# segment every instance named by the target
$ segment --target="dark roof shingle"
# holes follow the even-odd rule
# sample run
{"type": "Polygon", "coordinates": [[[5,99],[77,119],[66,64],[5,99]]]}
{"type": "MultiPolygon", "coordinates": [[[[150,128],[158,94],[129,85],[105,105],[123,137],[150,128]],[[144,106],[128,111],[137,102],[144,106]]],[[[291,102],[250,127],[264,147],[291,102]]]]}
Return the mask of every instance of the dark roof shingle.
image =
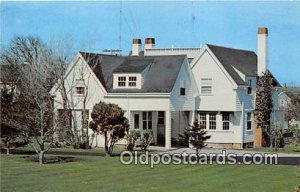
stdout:
{"type": "MultiPolygon", "coordinates": [[[[240,71],[242,73],[246,76],[250,76],[255,77],[257,76],[257,56],[255,52],[246,50],[237,49],[224,47],[208,44],[207,45],[209,48],[217,58],[224,67],[225,69],[233,79],[238,85],[248,85],[248,83],[243,80],[240,76],[236,70],[240,71]]],[[[271,72],[271,76],[273,80],[273,86],[280,86],[279,82],[276,79],[271,72]]]]}
{"type": "Polygon", "coordinates": [[[186,57],[185,55],[167,56],[146,56],[148,57],[140,56],[119,56],[99,54],[80,52],[80,53],[91,68],[94,72],[97,77],[105,88],[107,92],[116,93],[170,93],[173,88],[181,67],[186,57]],[[149,70],[141,89],[113,89],[113,73],[125,72],[130,73],[134,72],[139,73],[143,71],[149,65],[149,70]]]}
{"type": "Polygon", "coordinates": [[[153,58],[141,57],[127,57],[127,59],[113,71],[116,73],[137,73],[141,72],[149,65],[153,62],[153,58]]]}

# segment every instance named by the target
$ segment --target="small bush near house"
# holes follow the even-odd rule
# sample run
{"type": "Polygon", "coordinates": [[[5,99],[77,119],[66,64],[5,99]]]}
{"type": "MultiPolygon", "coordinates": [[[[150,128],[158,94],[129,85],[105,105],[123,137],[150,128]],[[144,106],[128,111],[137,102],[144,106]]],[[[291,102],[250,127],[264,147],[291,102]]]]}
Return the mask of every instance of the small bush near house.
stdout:
{"type": "Polygon", "coordinates": [[[133,150],[136,144],[136,141],[141,138],[141,134],[139,130],[130,130],[126,138],[127,140],[127,144],[126,149],[130,151],[134,151],[133,150]]]}
{"type": "Polygon", "coordinates": [[[150,144],[152,143],[153,139],[153,135],[152,131],[145,131],[147,132],[143,132],[143,137],[141,139],[141,149],[145,152],[147,151],[150,144]]]}
{"type": "Polygon", "coordinates": [[[189,140],[189,143],[195,147],[196,149],[196,154],[198,157],[199,159],[199,153],[202,148],[206,146],[204,142],[210,138],[212,137],[209,135],[207,135],[207,133],[205,129],[201,128],[199,122],[196,120],[193,124],[193,125],[186,128],[185,131],[186,136],[189,140]]]}

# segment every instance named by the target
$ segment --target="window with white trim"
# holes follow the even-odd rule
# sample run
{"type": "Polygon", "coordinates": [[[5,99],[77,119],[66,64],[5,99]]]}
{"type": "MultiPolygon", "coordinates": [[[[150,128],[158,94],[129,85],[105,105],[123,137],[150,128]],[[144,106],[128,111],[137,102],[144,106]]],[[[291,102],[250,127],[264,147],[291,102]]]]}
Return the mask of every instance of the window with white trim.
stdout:
{"type": "Polygon", "coordinates": [[[252,94],[252,83],[251,78],[248,82],[248,89],[247,90],[248,94],[252,94]]]}
{"type": "Polygon", "coordinates": [[[148,129],[152,129],[152,112],[143,112],[142,114],[143,128],[144,130],[148,129]]]}
{"type": "Polygon", "coordinates": [[[211,113],[210,115],[209,113],[209,129],[212,130],[216,130],[216,114],[211,113]]]}
{"type": "Polygon", "coordinates": [[[247,115],[247,128],[246,126],[247,130],[251,130],[252,128],[252,121],[251,112],[248,112],[247,115]]]}
{"type": "Polygon", "coordinates": [[[180,83],[180,94],[181,96],[185,96],[186,92],[185,94],[185,80],[181,80],[180,83]]]}
{"type": "Polygon", "coordinates": [[[85,93],[85,87],[76,87],[75,90],[77,95],[84,95],[85,93]]]}
{"type": "Polygon", "coordinates": [[[136,87],[136,85],[137,77],[135,76],[129,76],[129,81],[128,86],[131,87],[136,87]]]}
{"type": "Polygon", "coordinates": [[[126,85],[126,76],[119,76],[118,79],[118,87],[125,87],[126,85]]]}
{"type": "Polygon", "coordinates": [[[223,130],[229,130],[230,128],[230,114],[228,113],[222,113],[222,126],[223,130]]]}
{"type": "Polygon", "coordinates": [[[205,94],[207,95],[212,94],[212,79],[210,78],[202,78],[201,81],[201,94],[205,94]]]}
{"type": "Polygon", "coordinates": [[[206,113],[200,113],[199,116],[199,124],[201,129],[206,129],[206,113]]]}
{"type": "Polygon", "coordinates": [[[158,111],[158,125],[164,125],[165,123],[165,112],[163,111],[158,111]]]}

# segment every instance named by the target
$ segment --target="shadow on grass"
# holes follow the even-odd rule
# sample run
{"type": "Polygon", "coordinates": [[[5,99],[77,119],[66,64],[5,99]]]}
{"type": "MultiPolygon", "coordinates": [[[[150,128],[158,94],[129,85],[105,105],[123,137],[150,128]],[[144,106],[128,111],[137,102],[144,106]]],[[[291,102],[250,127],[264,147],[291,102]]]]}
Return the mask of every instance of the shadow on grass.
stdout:
{"type": "MultiPolygon", "coordinates": [[[[44,164],[62,163],[64,163],[77,162],[82,160],[80,158],[76,158],[71,156],[45,156],[44,164]]],[[[39,162],[39,160],[37,156],[32,156],[26,155],[28,156],[24,156],[20,157],[23,158],[27,160],[27,161],[34,162],[39,162]]]]}

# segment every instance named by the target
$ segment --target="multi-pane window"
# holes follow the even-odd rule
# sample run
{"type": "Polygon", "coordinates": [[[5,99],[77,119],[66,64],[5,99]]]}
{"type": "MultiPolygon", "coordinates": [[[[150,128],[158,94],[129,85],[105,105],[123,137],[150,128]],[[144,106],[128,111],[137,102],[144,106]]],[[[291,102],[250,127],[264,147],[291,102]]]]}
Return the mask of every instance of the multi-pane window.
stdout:
{"type": "Polygon", "coordinates": [[[152,112],[143,112],[142,116],[143,124],[143,129],[152,129],[152,112]]]}
{"type": "Polygon", "coordinates": [[[252,94],[252,81],[250,79],[248,82],[248,94],[252,94]]]}
{"type": "Polygon", "coordinates": [[[126,76],[119,76],[118,79],[118,86],[121,87],[125,87],[126,85],[126,76]]]}
{"type": "Polygon", "coordinates": [[[214,130],[216,129],[216,114],[209,114],[209,129],[214,130]]]}
{"type": "Polygon", "coordinates": [[[76,87],[76,94],[81,95],[85,94],[85,87],[76,87]]]}
{"type": "Polygon", "coordinates": [[[136,85],[137,77],[135,76],[129,76],[129,82],[128,86],[131,87],[136,87],[136,85]]]}
{"type": "Polygon", "coordinates": [[[201,81],[201,94],[212,94],[212,79],[210,78],[202,78],[201,81]]]}
{"type": "Polygon", "coordinates": [[[230,124],[230,118],[229,113],[223,113],[222,116],[223,130],[229,130],[230,124]]]}
{"type": "Polygon", "coordinates": [[[206,129],[206,113],[200,113],[199,116],[199,124],[201,129],[206,129]]]}
{"type": "Polygon", "coordinates": [[[164,125],[165,123],[165,115],[164,111],[158,111],[158,125],[164,125]]]}
{"type": "Polygon", "coordinates": [[[252,126],[251,127],[252,123],[251,119],[252,121],[251,114],[249,111],[247,114],[247,130],[251,130],[252,126]]]}

